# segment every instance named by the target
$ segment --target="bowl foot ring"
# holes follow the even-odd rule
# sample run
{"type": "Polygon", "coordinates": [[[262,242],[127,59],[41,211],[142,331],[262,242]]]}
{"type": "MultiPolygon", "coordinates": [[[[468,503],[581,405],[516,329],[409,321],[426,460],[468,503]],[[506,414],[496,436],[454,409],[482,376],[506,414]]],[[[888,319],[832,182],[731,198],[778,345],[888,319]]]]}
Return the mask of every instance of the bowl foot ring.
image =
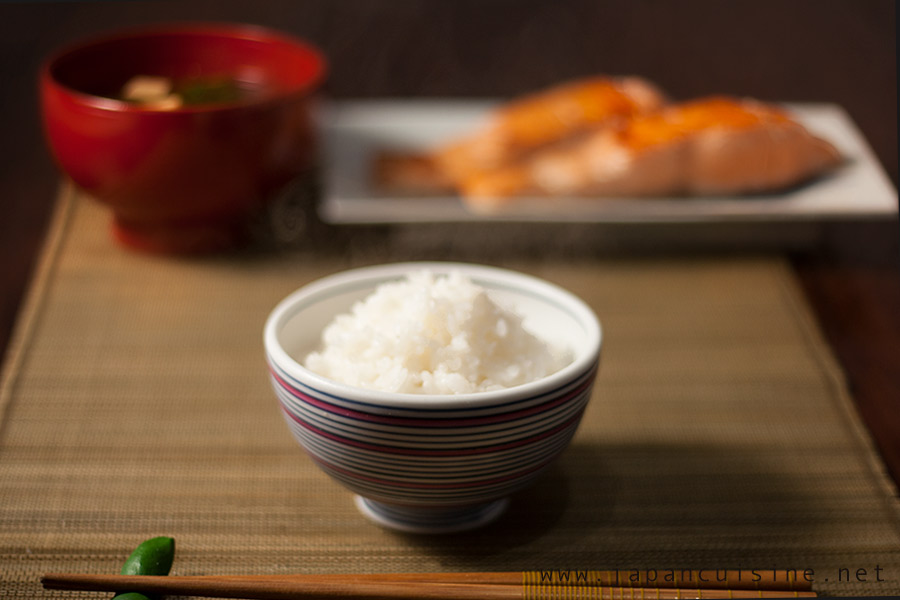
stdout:
{"type": "Polygon", "coordinates": [[[470,507],[449,509],[415,508],[387,504],[375,501],[356,495],[354,499],[357,508],[365,516],[376,523],[390,529],[411,533],[435,534],[442,533],[454,533],[482,527],[496,520],[508,507],[510,501],[506,498],[470,507]]]}

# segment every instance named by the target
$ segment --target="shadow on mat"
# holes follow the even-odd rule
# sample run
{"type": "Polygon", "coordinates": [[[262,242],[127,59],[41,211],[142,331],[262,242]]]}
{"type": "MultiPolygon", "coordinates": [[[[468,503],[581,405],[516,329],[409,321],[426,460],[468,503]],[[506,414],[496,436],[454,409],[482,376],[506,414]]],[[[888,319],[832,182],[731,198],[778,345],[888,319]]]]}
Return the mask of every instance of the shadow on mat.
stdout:
{"type": "Polygon", "coordinates": [[[687,562],[702,562],[695,569],[723,563],[734,565],[750,559],[770,563],[774,556],[759,549],[761,539],[770,552],[782,541],[795,539],[825,524],[823,510],[809,510],[820,498],[815,499],[798,475],[778,464],[778,453],[742,452],[734,447],[698,444],[591,445],[574,443],[530,488],[514,496],[507,512],[493,524],[477,531],[441,536],[405,536],[403,540],[424,554],[438,556],[446,567],[457,570],[523,570],[559,567],[593,569],[619,565],[627,569],[652,557],[657,566],[691,567],[687,562]],[[748,546],[741,546],[740,539],[748,539],[748,546]]]}

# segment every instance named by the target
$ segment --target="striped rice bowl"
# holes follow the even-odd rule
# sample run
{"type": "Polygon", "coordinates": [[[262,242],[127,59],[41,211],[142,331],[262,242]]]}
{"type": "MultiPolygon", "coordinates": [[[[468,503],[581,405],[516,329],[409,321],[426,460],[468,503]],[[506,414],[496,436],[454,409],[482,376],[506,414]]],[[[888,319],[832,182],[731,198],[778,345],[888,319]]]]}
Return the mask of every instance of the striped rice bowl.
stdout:
{"type": "Polygon", "coordinates": [[[481,526],[499,517],[508,504],[509,495],[531,484],[565,448],[574,434],[591,395],[600,357],[601,329],[595,314],[583,301],[551,283],[520,273],[492,267],[457,263],[399,263],[346,271],[312,283],[287,296],[271,313],[265,326],[264,341],[272,385],[290,431],[321,470],[356,494],[355,503],[362,513],[379,524],[402,531],[425,533],[453,532],[481,526]],[[536,381],[504,389],[455,395],[427,395],[385,392],[348,386],[313,373],[300,363],[301,357],[318,346],[323,326],[384,283],[399,280],[411,272],[425,268],[439,274],[459,271],[524,317],[523,324],[538,337],[568,347],[574,360],[557,372],[536,381]]]}

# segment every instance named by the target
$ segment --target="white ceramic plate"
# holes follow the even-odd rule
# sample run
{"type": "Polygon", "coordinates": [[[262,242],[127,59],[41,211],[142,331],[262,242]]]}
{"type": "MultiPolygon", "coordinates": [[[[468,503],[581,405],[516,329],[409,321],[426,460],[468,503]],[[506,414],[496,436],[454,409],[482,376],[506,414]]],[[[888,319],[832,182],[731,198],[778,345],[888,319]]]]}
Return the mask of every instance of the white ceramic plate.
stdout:
{"type": "Polygon", "coordinates": [[[577,199],[549,202],[538,199],[488,217],[469,212],[456,197],[397,197],[381,194],[371,186],[370,167],[373,154],[380,150],[423,150],[478,127],[495,103],[479,101],[392,101],[350,101],[333,103],[324,107],[319,118],[325,153],[324,195],[320,210],[321,219],[334,224],[419,223],[504,221],[508,222],[617,223],[812,222],[842,220],[893,218],[897,213],[897,192],[859,130],[841,107],[833,104],[791,104],[785,105],[809,130],[833,142],[847,159],[846,164],[834,173],[779,195],[733,197],[628,199],[620,198],[577,199]]]}

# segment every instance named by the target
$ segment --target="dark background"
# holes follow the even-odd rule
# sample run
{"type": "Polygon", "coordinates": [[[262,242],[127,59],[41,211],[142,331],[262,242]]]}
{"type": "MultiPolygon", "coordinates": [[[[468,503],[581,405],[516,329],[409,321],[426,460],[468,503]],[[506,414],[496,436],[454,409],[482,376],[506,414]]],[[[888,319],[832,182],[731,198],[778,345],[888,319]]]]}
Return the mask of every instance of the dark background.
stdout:
{"type": "MultiPolygon", "coordinates": [[[[0,2],[0,351],[6,346],[23,293],[42,242],[59,178],[41,138],[35,78],[42,58],[61,45],[114,28],[158,22],[204,20],[253,23],[273,27],[306,38],[322,48],[331,65],[326,93],[335,98],[408,97],[506,97],[578,76],[600,73],[641,75],[653,81],[677,99],[716,93],[752,96],[763,100],[830,102],[841,104],[861,129],[896,186],[898,178],[897,129],[896,17],[894,0],[634,0],[630,1],[436,0],[191,0],[183,1],[0,2]]],[[[896,478],[900,470],[900,316],[900,248],[896,221],[830,224],[820,245],[791,253],[794,269],[846,373],[860,410],[896,478]]]]}

